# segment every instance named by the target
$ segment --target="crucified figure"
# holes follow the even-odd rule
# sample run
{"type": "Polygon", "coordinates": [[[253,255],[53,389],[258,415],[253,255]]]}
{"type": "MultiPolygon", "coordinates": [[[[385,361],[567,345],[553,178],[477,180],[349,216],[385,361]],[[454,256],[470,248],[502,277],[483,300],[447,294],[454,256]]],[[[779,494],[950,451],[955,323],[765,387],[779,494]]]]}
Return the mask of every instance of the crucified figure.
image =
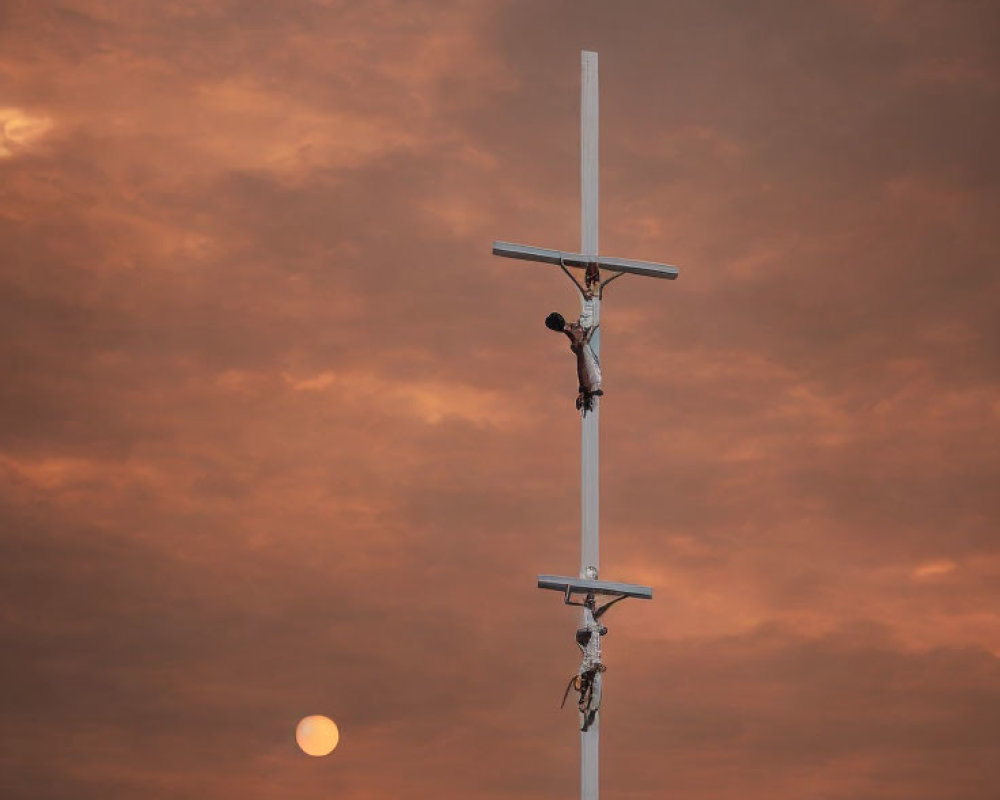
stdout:
{"type": "Polygon", "coordinates": [[[551,330],[565,334],[570,339],[570,348],[576,357],[578,381],[578,395],[576,399],[576,409],[587,412],[593,409],[593,398],[603,395],[601,383],[602,378],[599,360],[591,345],[591,340],[599,325],[589,325],[590,320],[589,309],[585,307],[585,311],[577,322],[567,323],[564,317],[557,312],[550,313],[545,320],[545,325],[551,330]]]}
{"type": "Polygon", "coordinates": [[[626,598],[625,594],[597,608],[594,594],[588,594],[583,603],[574,602],[567,598],[566,604],[584,607],[587,611],[585,625],[576,631],[575,640],[582,653],[582,661],[576,674],[572,676],[565,690],[561,706],[563,707],[571,689],[575,690],[579,693],[578,708],[582,716],[582,731],[587,731],[593,722],[600,707],[602,690],[601,674],[607,670],[601,659],[600,646],[600,637],[607,633],[607,628],[597,620],[613,605],[626,598]]]}
{"type": "Polygon", "coordinates": [[[582,307],[580,316],[576,322],[568,323],[560,313],[554,311],[546,317],[545,324],[551,330],[565,334],[570,339],[570,348],[576,357],[578,380],[578,395],[576,399],[576,408],[585,414],[594,408],[594,398],[603,395],[601,370],[598,356],[591,344],[591,339],[598,329],[599,302],[607,285],[626,273],[621,271],[602,281],[597,261],[591,261],[586,265],[584,283],[580,283],[569,270],[564,260],[560,259],[560,268],[574,284],[580,295],[582,307]]]}

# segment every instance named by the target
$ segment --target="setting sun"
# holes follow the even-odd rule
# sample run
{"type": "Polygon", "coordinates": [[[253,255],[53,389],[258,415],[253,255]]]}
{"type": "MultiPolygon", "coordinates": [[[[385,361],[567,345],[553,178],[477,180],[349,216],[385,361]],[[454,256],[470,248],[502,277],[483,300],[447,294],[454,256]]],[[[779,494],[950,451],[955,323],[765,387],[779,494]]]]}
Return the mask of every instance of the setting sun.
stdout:
{"type": "Polygon", "coordinates": [[[301,719],[296,728],[296,740],[302,751],[311,756],[318,757],[328,755],[338,746],[340,736],[338,726],[330,718],[320,715],[312,715],[301,719]]]}

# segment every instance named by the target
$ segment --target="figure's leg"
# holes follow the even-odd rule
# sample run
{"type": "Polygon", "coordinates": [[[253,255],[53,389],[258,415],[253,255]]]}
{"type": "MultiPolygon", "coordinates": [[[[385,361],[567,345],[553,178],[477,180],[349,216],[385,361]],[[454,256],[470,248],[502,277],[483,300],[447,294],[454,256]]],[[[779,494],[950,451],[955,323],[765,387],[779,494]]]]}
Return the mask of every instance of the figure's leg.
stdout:
{"type": "Polygon", "coordinates": [[[592,674],[586,682],[586,691],[581,693],[579,706],[579,710],[582,716],[581,731],[587,731],[592,723],[596,715],[596,707],[594,703],[594,683],[596,676],[592,674]]]}
{"type": "Polygon", "coordinates": [[[580,687],[580,694],[578,706],[579,711],[585,715],[589,712],[592,697],[593,681],[592,677],[585,674],[581,676],[580,687]]]}
{"type": "Polygon", "coordinates": [[[600,708],[602,700],[603,686],[603,679],[601,674],[604,670],[604,666],[602,663],[594,676],[591,683],[591,697],[589,705],[595,715],[600,708]]]}
{"type": "Polygon", "coordinates": [[[568,697],[570,690],[574,688],[579,689],[579,675],[577,674],[572,676],[565,690],[560,707],[563,708],[568,697]]]}

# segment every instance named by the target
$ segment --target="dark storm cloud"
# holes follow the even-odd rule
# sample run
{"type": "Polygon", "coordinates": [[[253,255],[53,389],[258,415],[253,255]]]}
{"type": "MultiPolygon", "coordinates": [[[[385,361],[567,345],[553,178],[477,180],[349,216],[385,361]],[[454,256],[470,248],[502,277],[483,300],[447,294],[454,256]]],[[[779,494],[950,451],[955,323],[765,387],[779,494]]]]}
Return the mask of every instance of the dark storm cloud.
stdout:
{"type": "Polygon", "coordinates": [[[992,797],[1000,639],[996,607],[997,357],[997,59],[989,4],[895,3],[294,3],[73,3],[9,6],[0,29],[0,570],[4,685],[5,797],[218,797],[549,796],[573,791],[577,768],[572,713],[555,708],[576,656],[572,612],[532,588],[534,573],[575,570],[578,468],[571,356],[540,322],[553,308],[571,314],[576,299],[558,271],[489,257],[492,238],[572,249],[576,245],[578,49],[599,49],[602,73],[602,251],[681,264],[677,283],[616,282],[604,314],[603,569],[608,576],[655,583],[658,600],[611,614],[605,779],[630,797],[660,797],[666,784],[693,797],[992,797]],[[305,760],[290,739],[299,716],[327,712],[342,724],[343,745],[330,759],[305,760]]]}

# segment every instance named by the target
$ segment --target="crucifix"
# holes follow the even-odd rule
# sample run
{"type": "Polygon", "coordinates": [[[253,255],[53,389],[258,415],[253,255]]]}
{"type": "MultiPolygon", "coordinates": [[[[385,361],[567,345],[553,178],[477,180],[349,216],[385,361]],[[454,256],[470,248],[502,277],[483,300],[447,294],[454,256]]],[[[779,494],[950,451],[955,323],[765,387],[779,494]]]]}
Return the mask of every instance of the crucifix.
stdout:
{"type": "Polygon", "coordinates": [[[562,592],[566,604],[582,607],[582,619],[575,638],[583,656],[580,668],[567,687],[564,702],[571,689],[578,691],[581,738],[581,800],[597,800],[599,794],[598,773],[599,728],[604,666],[601,660],[600,640],[608,629],[599,621],[612,604],[629,597],[652,599],[651,587],[599,580],[599,411],[603,394],[600,365],[600,313],[604,290],[612,281],[627,274],[670,279],[677,278],[678,268],[670,265],[598,255],[598,53],[584,50],[581,55],[581,253],[567,252],[504,242],[493,242],[493,255],[558,265],[573,282],[582,302],[579,321],[568,324],[560,314],[552,313],[546,320],[546,326],[567,335],[577,359],[579,386],[577,406],[581,414],[581,557],[579,577],[538,575],[538,587],[562,592]],[[583,284],[571,270],[583,270],[583,284]],[[597,600],[611,597],[601,606],[597,600]]]}

